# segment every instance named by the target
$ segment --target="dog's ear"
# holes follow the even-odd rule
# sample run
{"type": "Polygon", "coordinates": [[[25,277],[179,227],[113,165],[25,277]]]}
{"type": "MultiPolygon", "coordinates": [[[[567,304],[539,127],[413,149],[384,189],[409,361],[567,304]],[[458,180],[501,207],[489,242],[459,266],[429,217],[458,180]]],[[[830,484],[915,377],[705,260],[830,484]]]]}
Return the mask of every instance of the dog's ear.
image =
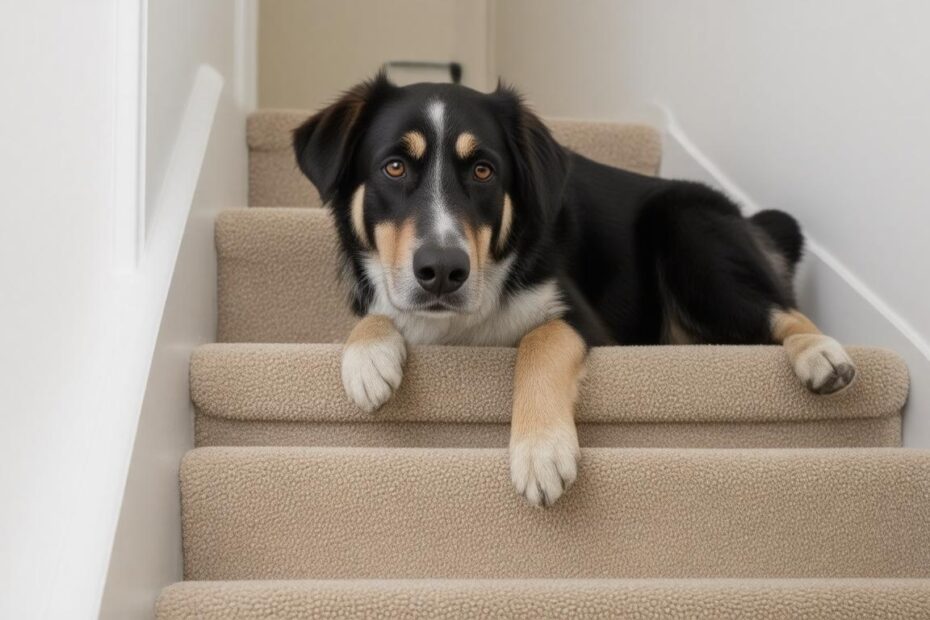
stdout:
{"type": "Polygon", "coordinates": [[[351,166],[358,140],[373,112],[384,100],[395,87],[381,71],[371,80],[358,84],[347,91],[336,101],[310,118],[293,132],[293,144],[298,166],[318,190],[325,203],[333,199],[351,166]]]}
{"type": "Polygon", "coordinates": [[[568,163],[564,149],[555,141],[549,130],[538,116],[531,111],[520,94],[513,88],[500,83],[492,96],[498,109],[498,116],[502,119],[504,132],[513,161],[514,175],[514,199],[524,218],[534,215],[540,225],[554,221],[561,207],[568,163]]]}

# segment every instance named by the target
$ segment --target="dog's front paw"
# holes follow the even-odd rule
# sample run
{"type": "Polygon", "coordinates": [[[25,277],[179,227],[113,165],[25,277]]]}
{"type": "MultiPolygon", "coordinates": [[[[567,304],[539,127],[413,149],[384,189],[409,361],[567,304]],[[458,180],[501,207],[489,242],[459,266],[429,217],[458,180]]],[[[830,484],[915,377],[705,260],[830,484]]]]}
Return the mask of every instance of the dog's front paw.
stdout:
{"type": "Polygon", "coordinates": [[[512,437],[510,447],[510,459],[511,479],[518,493],[535,506],[551,506],[575,480],[577,475],[577,465],[580,454],[576,431],[573,425],[512,437]]]}
{"type": "Polygon", "coordinates": [[[829,336],[819,335],[799,335],[790,337],[785,343],[792,358],[792,363],[795,373],[810,391],[819,394],[830,394],[838,391],[851,384],[856,374],[855,365],[842,345],[829,336]]]}
{"type": "Polygon", "coordinates": [[[349,340],[344,349],[342,360],[342,379],[347,396],[363,410],[370,413],[375,411],[388,401],[401,382],[406,355],[406,346],[402,335],[392,328],[372,339],[349,340]]]}

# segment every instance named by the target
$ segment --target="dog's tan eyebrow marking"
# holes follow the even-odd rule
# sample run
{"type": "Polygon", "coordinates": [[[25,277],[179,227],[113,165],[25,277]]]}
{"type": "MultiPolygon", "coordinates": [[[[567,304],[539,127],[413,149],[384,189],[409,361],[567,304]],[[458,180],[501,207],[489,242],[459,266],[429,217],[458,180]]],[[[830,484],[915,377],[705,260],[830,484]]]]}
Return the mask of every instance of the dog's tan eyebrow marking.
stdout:
{"type": "Polygon", "coordinates": [[[466,159],[475,153],[478,146],[478,140],[471,132],[463,132],[456,138],[455,149],[456,153],[460,159],[466,159]]]}
{"type": "Polygon", "coordinates": [[[418,160],[424,156],[427,148],[427,141],[425,136],[418,131],[413,130],[405,133],[401,139],[401,143],[410,156],[418,160]]]}
{"type": "Polygon", "coordinates": [[[513,212],[512,202],[509,194],[505,194],[504,199],[500,224],[496,245],[498,252],[502,252],[506,245],[512,224],[513,212]]]}
{"type": "Polygon", "coordinates": [[[351,221],[353,230],[363,246],[367,248],[369,246],[369,242],[364,222],[364,185],[361,185],[354,193],[351,200],[350,212],[351,216],[351,221]]]}

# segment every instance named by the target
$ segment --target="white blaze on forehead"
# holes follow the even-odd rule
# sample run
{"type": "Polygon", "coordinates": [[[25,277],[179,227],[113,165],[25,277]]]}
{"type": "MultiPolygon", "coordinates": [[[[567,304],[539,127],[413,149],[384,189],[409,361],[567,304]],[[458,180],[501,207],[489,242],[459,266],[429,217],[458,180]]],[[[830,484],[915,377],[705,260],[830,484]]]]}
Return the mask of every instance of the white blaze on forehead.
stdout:
{"type": "Polygon", "coordinates": [[[427,112],[434,127],[441,136],[444,130],[445,112],[445,103],[441,100],[437,99],[433,99],[429,102],[427,112]]]}
{"type": "Polygon", "coordinates": [[[455,221],[449,211],[448,201],[442,190],[442,182],[445,145],[444,141],[445,133],[445,104],[442,100],[434,99],[429,102],[427,109],[427,114],[436,136],[435,147],[432,151],[430,186],[431,190],[431,203],[434,229],[440,241],[445,241],[448,237],[455,236],[461,243],[461,238],[455,221]]]}

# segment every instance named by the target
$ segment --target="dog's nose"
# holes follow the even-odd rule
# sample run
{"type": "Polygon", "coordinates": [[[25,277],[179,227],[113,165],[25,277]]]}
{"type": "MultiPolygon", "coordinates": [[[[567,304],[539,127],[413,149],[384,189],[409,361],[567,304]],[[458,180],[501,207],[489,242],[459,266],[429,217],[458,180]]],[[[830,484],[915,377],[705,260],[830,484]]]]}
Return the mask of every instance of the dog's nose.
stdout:
{"type": "Polygon", "coordinates": [[[470,269],[470,263],[468,254],[460,248],[452,247],[440,247],[436,245],[424,245],[415,252],[413,259],[413,268],[415,276],[421,287],[425,290],[437,296],[455,291],[461,287],[469,277],[470,269]]]}

